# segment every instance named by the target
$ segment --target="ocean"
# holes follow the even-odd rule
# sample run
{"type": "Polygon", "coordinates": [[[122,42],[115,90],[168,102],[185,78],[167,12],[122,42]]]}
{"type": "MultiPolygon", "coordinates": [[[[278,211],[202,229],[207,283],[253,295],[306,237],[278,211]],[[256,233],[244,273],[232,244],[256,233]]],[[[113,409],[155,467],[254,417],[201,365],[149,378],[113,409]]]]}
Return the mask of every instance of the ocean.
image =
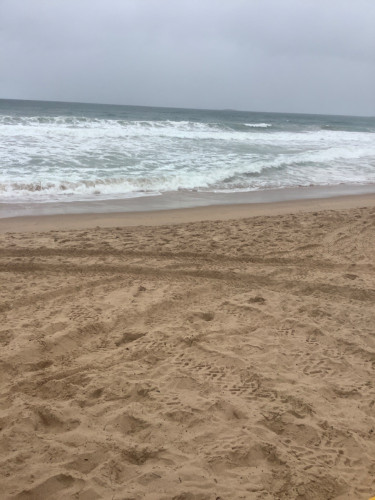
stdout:
{"type": "Polygon", "coordinates": [[[252,193],[295,188],[341,186],[375,186],[375,118],[274,113],[246,112],[230,110],[202,110],[33,101],[0,100],[0,206],[25,203],[29,211],[41,204],[61,206],[74,202],[92,202],[173,195],[171,199],[188,194],[190,200],[201,199],[206,194],[252,193]]]}

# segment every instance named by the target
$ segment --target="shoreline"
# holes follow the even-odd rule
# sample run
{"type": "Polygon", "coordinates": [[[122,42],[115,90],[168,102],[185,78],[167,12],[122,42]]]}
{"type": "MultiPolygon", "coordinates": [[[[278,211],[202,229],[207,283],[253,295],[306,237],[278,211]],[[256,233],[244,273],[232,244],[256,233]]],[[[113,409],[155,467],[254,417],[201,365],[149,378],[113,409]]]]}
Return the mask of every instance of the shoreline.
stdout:
{"type": "Polygon", "coordinates": [[[358,208],[368,206],[375,207],[375,193],[365,193],[326,197],[314,197],[299,199],[290,199],[286,200],[244,203],[234,203],[154,210],[106,212],[50,214],[32,215],[0,218],[0,234],[11,232],[39,232],[57,230],[75,230],[101,227],[106,228],[117,226],[121,227],[134,226],[155,226],[203,221],[239,219],[260,216],[280,215],[301,212],[358,208]]]}
{"type": "Polygon", "coordinates": [[[178,191],[139,195],[127,198],[90,199],[84,200],[32,202],[0,202],[0,219],[13,217],[26,216],[77,214],[135,212],[146,212],[211,206],[283,202],[298,200],[369,194],[375,194],[375,184],[362,184],[358,185],[342,183],[338,185],[299,187],[287,187],[271,188],[252,191],[234,192],[220,192],[178,191]]]}

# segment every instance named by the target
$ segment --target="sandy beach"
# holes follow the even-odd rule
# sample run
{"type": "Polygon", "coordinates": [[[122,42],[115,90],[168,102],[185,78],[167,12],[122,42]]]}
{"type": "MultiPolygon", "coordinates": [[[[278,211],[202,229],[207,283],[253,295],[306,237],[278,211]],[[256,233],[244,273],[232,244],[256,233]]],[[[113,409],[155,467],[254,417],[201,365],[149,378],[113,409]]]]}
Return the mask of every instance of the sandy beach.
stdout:
{"type": "Polygon", "coordinates": [[[367,500],[375,494],[375,195],[329,199],[121,214],[92,214],[0,219],[0,345],[0,497],[6,499],[219,500],[246,499],[367,500]]]}

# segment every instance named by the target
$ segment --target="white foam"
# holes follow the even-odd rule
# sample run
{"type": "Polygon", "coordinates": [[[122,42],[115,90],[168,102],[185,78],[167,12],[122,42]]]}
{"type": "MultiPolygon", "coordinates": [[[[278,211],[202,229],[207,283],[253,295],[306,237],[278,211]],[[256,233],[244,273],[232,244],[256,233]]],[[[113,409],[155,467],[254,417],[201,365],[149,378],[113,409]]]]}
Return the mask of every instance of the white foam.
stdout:
{"type": "Polygon", "coordinates": [[[272,127],[272,124],[264,123],[245,123],[244,125],[248,127],[255,128],[268,128],[272,127]]]}
{"type": "Polygon", "coordinates": [[[375,142],[373,133],[326,130],[314,130],[299,133],[277,130],[267,123],[247,123],[248,131],[240,131],[226,124],[183,121],[135,121],[64,117],[22,117],[0,116],[0,131],[3,140],[0,149],[0,201],[49,201],[138,196],[178,190],[249,190],[262,188],[316,184],[320,185],[347,182],[375,182],[375,142]]]}

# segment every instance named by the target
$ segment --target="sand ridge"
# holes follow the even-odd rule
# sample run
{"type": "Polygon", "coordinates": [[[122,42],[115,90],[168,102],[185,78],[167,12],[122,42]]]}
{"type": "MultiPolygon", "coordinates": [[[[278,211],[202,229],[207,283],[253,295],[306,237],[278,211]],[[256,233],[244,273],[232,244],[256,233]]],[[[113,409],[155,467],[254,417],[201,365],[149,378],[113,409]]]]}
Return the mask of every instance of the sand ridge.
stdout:
{"type": "Polygon", "coordinates": [[[25,499],[238,499],[367,499],[375,493],[375,398],[374,379],[375,357],[375,208],[370,207],[178,224],[153,227],[120,227],[28,233],[0,234],[1,313],[0,480],[4,498],[25,499]]]}

